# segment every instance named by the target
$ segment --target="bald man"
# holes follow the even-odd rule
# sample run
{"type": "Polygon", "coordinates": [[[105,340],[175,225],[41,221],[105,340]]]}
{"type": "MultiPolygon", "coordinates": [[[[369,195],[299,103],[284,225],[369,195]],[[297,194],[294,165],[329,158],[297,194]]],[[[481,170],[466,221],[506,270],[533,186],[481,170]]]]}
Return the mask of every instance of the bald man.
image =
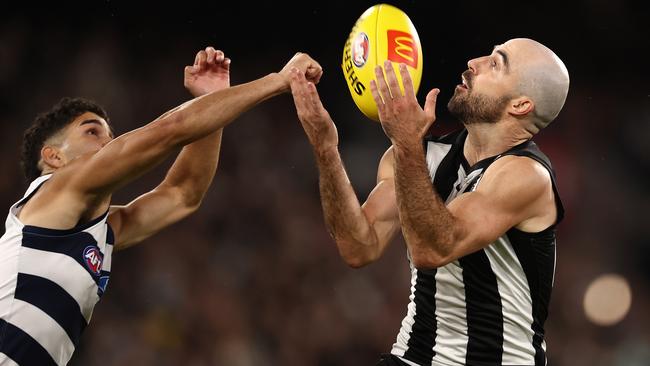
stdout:
{"type": "Polygon", "coordinates": [[[564,214],[550,161],[530,139],[555,119],[562,108],[568,92],[569,76],[564,64],[550,49],[531,39],[514,39],[493,48],[492,54],[471,60],[447,106],[465,127],[443,137],[424,136],[434,121],[438,89],[430,90],[423,108],[418,104],[410,77],[404,64],[396,71],[390,62],[376,69],[376,81],[371,82],[371,91],[378,107],[382,127],[392,143],[379,163],[376,186],[364,204],[360,205],[344,169],[339,153],[336,127],[321,102],[314,85],[297,73],[292,75],[291,87],[300,121],[314,149],[320,176],[320,192],[326,223],[345,262],[356,269],[379,259],[394,235],[401,230],[407,245],[411,274],[411,293],[406,315],[390,354],[383,355],[378,365],[546,365],[544,327],[554,276],[556,235],[554,230],[564,214]],[[401,93],[395,72],[400,72],[405,88],[401,93]]]}

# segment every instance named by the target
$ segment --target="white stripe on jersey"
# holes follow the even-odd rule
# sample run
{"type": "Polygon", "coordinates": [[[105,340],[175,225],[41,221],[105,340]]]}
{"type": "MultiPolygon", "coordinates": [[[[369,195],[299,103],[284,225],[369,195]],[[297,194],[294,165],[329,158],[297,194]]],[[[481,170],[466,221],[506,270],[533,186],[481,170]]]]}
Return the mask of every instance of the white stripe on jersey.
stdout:
{"type": "Polygon", "coordinates": [[[70,359],[75,348],[73,343],[68,336],[65,330],[53,319],[37,307],[18,299],[14,299],[12,311],[10,315],[6,320],[29,335],[39,343],[50,355],[59,366],[65,366],[70,359]]]}
{"type": "Polygon", "coordinates": [[[437,322],[436,341],[433,348],[436,353],[432,361],[448,364],[464,364],[466,360],[466,355],[468,340],[468,329],[466,315],[465,290],[463,280],[463,269],[456,260],[444,266],[438,268],[435,276],[436,282],[436,291],[435,295],[436,303],[436,309],[435,313],[437,322]]]}
{"type": "Polygon", "coordinates": [[[105,247],[101,247],[101,251],[102,251],[104,255],[101,270],[110,272],[111,271],[112,259],[112,254],[113,248],[114,246],[107,243],[105,238],[103,242],[105,247]]]}
{"type": "Polygon", "coordinates": [[[407,349],[408,340],[414,323],[414,317],[416,313],[416,308],[414,300],[415,296],[415,287],[417,283],[417,271],[413,265],[410,265],[411,273],[411,293],[409,297],[409,303],[407,307],[407,314],[402,322],[400,331],[397,337],[396,343],[394,343],[391,353],[396,355],[403,356],[407,349]]]}
{"type": "Polygon", "coordinates": [[[400,356],[398,356],[402,362],[403,362],[411,366],[421,366],[419,365],[418,364],[411,361],[400,356]]]}
{"type": "Polygon", "coordinates": [[[0,352],[0,366],[19,366],[19,365],[6,355],[4,353],[0,352]]]}
{"type": "Polygon", "coordinates": [[[21,262],[18,270],[22,273],[38,276],[54,282],[65,290],[79,305],[86,322],[90,321],[95,304],[99,301],[96,284],[89,273],[68,255],[44,251],[23,247],[21,254],[21,262]]]}
{"type": "Polygon", "coordinates": [[[447,155],[450,150],[452,146],[451,144],[445,144],[432,142],[428,142],[426,157],[429,172],[432,182],[434,178],[437,170],[443,158],[447,155]]]}
{"type": "Polygon", "coordinates": [[[6,233],[6,241],[4,235],[0,240],[0,318],[4,318],[9,312],[15,293],[17,281],[17,270],[21,245],[20,237],[22,236],[18,231],[12,233],[6,233]]]}
{"type": "Polygon", "coordinates": [[[458,196],[459,192],[460,191],[456,188],[461,186],[465,179],[466,174],[464,168],[460,165],[457,172],[457,180],[453,183],[453,187],[449,195],[446,199],[445,201],[445,205],[447,205],[454,199],[458,196]]]}
{"type": "Polygon", "coordinates": [[[535,351],[532,341],[533,335],[531,326],[533,322],[530,292],[526,276],[512,246],[504,235],[488,246],[484,250],[489,260],[491,268],[497,278],[497,287],[502,303],[503,327],[503,346],[504,352],[502,358],[502,364],[534,364],[535,351]]]}

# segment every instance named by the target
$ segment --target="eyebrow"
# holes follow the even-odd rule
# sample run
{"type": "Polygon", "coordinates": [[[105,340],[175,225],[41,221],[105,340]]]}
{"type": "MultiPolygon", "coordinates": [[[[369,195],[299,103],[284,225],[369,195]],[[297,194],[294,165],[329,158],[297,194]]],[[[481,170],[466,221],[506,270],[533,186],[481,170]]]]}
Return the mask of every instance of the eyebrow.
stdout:
{"type": "Polygon", "coordinates": [[[494,46],[493,51],[500,55],[503,59],[503,62],[505,67],[505,71],[508,72],[509,70],[509,60],[507,54],[503,51],[499,49],[500,50],[495,49],[498,47],[496,46],[494,46]]]}
{"type": "MultiPolygon", "coordinates": [[[[85,120],[80,123],[79,126],[82,126],[88,124],[95,124],[103,127],[103,125],[100,120],[94,119],[87,119],[89,120],[85,120]]],[[[114,134],[109,124],[109,136],[112,138],[114,138],[114,134]]]]}

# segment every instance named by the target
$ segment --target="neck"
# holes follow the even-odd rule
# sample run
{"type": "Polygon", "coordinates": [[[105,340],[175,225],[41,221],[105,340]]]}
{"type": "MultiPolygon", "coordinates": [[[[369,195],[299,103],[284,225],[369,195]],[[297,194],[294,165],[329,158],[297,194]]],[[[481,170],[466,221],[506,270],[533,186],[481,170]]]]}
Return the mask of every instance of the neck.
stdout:
{"type": "Polygon", "coordinates": [[[54,173],[56,169],[52,168],[44,168],[40,176],[49,175],[47,174],[52,174],[54,173]]]}
{"type": "Polygon", "coordinates": [[[532,134],[521,127],[517,124],[510,123],[506,121],[501,121],[496,123],[482,123],[465,125],[468,131],[468,135],[464,147],[464,154],[466,159],[470,166],[486,158],[497,155],[532,138],[532,134]]]}

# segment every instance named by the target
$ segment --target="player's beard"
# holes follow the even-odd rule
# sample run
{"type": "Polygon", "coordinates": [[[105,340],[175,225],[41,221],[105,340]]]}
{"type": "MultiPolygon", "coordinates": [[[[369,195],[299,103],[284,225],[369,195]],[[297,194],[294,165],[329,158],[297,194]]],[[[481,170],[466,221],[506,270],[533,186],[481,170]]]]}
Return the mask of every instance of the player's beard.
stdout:
{"type": "Polygon", "coordinates": [[[493,97],[473,92],[471,88],[471,79],[468,79],[468,89],[462,93],[457,89],[449,102],[447,107],[451,114],[458,118],[464,125],[479,123],[495,123],[499,121],[507,105],[510,100],[510,96],[493,97]]]}

